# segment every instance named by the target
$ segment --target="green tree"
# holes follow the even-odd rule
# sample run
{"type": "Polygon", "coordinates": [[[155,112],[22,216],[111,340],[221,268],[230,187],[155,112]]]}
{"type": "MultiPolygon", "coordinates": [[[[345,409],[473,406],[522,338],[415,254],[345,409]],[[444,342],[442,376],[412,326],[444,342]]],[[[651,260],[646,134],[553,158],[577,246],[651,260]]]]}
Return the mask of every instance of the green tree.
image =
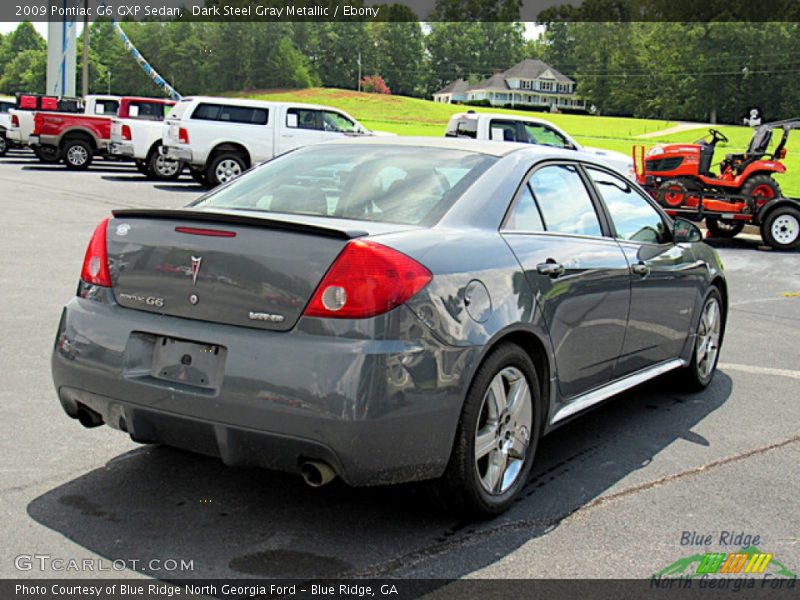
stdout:
{"type": "Polygon", "coordinates": [[[424,38],[420,22],[413,22],[389,22],[376,24],[375,33],[377,49],[377,71],[382,75],[394,94],[406,95],[410,96],[423,94],[425,81],[429,72],[425,55],[424,38]]]}
{"type": "Polygon", "coordinates": [[[46,84],[46,65],[47,59],[45,50],[35,49],[27,49],[15,55],[13,59],[6,64],[0,82],[0,91],[10,94],[19,92],[44,93],[46,84]]]}

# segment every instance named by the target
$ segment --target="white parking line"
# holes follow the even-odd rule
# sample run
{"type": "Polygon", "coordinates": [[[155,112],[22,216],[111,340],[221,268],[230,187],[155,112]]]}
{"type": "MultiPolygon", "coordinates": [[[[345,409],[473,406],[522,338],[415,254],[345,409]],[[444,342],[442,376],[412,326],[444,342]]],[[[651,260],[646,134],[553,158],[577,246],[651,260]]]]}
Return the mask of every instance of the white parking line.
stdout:
{"type": "Polygon", "coordinates": [[[800,379],[800,370],[794,370],[775,368],[763,367],[751,365],[726,363],[719,363],[717,368],[724,370],[732,370],[755,374],[771,375],[800,379]]]}

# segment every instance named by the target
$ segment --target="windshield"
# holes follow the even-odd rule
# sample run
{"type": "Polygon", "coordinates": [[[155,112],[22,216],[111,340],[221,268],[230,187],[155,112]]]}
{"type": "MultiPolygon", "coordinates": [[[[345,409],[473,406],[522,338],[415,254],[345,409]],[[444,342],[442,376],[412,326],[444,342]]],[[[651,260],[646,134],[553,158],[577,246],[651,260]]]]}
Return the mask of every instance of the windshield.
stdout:
{"type": "Polygon", "coordinates": [[[426,226],[435,224],[475,180],[498,159],[473,152],[448,149],[374,145],[351,145],[333,144],[307,147],[287,154],[267,163],[219,191],[201,199],[193,205],[199,208],[214,208],[237,209],[426,226]]]}

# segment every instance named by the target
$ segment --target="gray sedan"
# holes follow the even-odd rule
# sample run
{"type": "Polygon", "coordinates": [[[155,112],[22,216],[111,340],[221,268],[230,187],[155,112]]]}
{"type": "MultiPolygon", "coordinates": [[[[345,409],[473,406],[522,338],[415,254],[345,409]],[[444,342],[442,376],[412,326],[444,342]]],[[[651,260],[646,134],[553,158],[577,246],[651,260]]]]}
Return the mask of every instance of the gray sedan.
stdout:
{"type": "Polygon", "coordinates": [[[105,424],[128,433],[134,441],[162,443],[220,457],[228,465],[253,465],[299,473],[314,487],[337,477],[358,486],[429,479],[436,495],[461,513],[486,516],[506,510],[525,483],[541,436],[617,393],[668,372],[696,391],[712,381],[724,332],[728,294],[721,262],[691,222],[667,217],[645,192],[585,154],[527,145],[455,139],[365,138],[306,147],[276,158],[181,210],[119,210],[98,225],[87,250],[77,294],[63,310],[52,360],[53,379],[64,411],[87,427],[105,424]]]}

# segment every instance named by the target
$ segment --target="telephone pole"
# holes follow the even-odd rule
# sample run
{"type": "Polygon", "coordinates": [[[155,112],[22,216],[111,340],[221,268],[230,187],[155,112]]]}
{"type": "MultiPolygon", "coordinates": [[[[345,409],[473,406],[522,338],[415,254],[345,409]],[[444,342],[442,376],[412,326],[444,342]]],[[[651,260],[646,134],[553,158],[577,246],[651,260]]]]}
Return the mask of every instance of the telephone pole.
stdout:
{"type": "Polygon", "coordinates": [[[358,85],[357,87],[359,92],[361,92],[362,69],[362,63],[361,54],[359,50],[358,55],[358,85]]]}

